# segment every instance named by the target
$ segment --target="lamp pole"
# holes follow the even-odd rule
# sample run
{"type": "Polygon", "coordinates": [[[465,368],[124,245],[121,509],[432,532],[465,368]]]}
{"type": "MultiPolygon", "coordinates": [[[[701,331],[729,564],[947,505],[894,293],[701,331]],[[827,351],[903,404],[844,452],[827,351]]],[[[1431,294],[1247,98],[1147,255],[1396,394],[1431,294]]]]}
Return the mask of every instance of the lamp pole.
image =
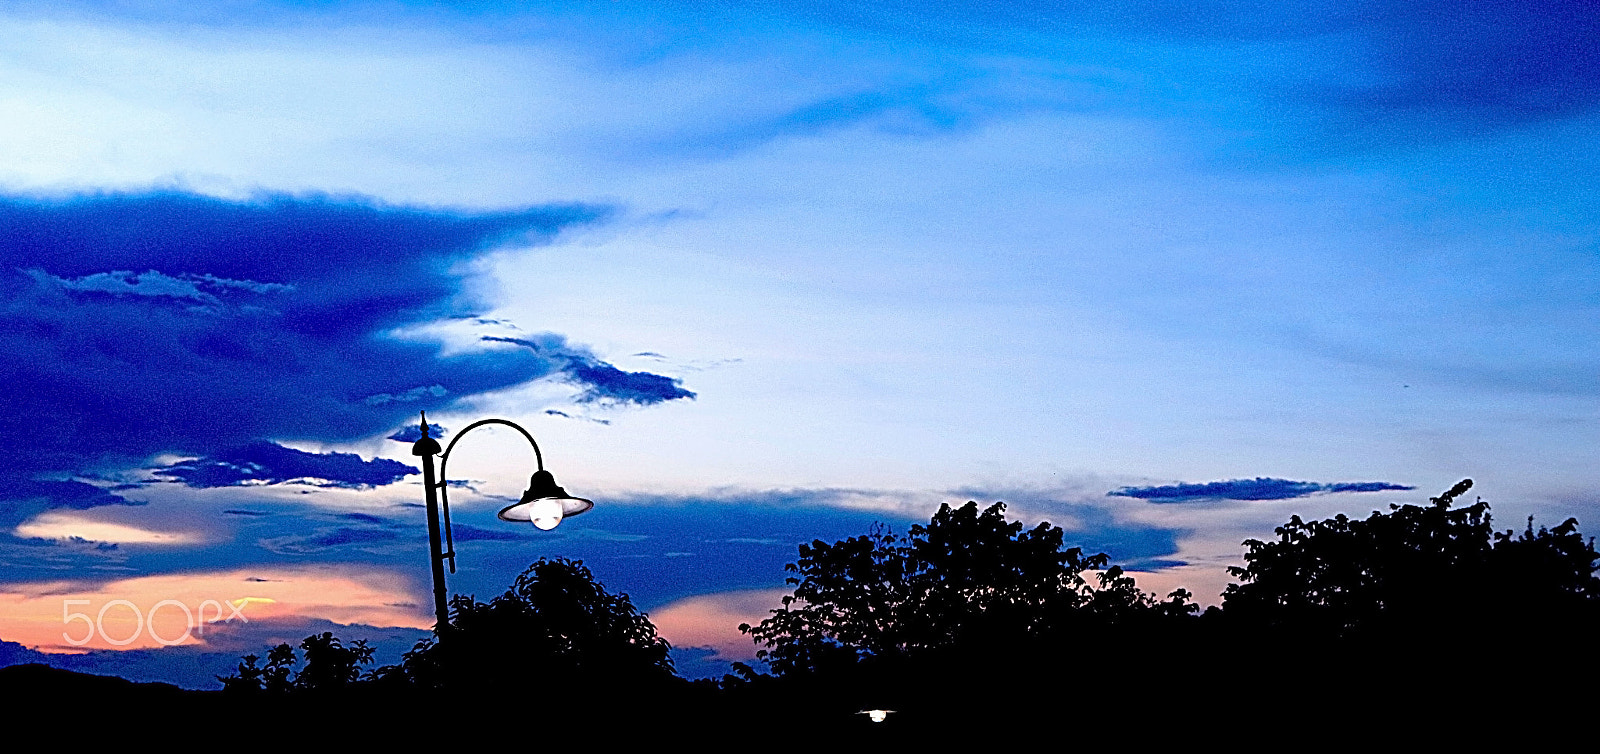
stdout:
{"type": "Polygon", "coordinates": [[[542,454],[533,438],[524,428],[508,420],[491,418],[475,422],[458,432],[442,452],[439,443],[432,436],[423,411],[420,426],[421,436],[413,445],[412,454],[421,458],[430,549],[430,559],[437,632],[441,634],[449,629],[448,594],[445,578],[445,561],[449,560],[451,573],[455,572],[455,556],[449,516],[448,487],[445,471],[450,452],[458,441],[472,429],[489,424],[499,424],[511,427],[524,436],[533,448],[537,466],[528,487],[518,502],[502,509],[496,516],[501,520],[511,522],[528,521],[541,530],[551,530],[563,520],[587,511],[593,507],[593,501],[569,496],[564,489],[557,485],[552,474],[543,468],[542,454]],[[434,455],[439,456],[439,472],[435,474],[434,455]]]}
{"type": "Polygon", "coordinates": [[[426,513],[430,550],[430,559],[437,630],[442,632],[448,628],[448,601],[444,570],[444,561],[447,556],[442,546],[440,512],[434,468],[434,456],[441,453],[441,446],[431,437],[424,411],[421,423],[421,436],[413,445],[412,454],[421,457],[424,481],[426,513]]]}

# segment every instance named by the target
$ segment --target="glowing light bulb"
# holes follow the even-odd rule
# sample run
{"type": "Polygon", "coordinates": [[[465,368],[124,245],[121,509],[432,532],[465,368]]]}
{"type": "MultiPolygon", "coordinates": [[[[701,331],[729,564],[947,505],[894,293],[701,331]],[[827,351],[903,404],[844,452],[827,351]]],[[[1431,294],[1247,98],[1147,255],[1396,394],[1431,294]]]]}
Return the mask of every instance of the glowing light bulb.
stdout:
{"type": "Polygon", "coordinates": [[[866,714],[871,721],[875,723],[885,722],[887,715],[894,710],[873,709],[871,710],[864,710],[859,714],[866,714]]]}
{"type": "Polygon", "coordinates": [[[534,501],[530,504],[529,513],[531,521],[537,528],[548,531],[555,528],[561,521],[563,517],[563,508],[559,500],[551,498],[547,498],[534,501]]]}

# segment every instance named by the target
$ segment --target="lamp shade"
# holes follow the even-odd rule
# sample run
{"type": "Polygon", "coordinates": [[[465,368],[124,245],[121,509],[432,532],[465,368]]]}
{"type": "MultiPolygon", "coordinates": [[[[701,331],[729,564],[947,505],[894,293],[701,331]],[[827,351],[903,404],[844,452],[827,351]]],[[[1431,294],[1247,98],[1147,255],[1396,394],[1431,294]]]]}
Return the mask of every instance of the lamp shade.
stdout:
{"type": "Polygon", "coordinates": [[[593,507],[594,503],[587,499],[572,497],[564,489],[557,485],[551,472],[540,469],[531,478],[529,487],[518,502],[499,511],[498,518],[510,522],[532,522],[541,529],[552,529],[563,519],[581,514],[593,507]]]}

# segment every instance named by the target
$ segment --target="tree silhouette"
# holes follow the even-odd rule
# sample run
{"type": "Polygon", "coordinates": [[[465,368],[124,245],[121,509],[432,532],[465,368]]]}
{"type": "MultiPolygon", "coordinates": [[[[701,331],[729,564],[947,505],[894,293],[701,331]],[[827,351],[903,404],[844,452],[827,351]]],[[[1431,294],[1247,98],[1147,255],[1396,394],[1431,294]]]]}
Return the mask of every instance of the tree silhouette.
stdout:
{"type": "Polygon", "coordinates": [[[1394,629],[1459,631],[1469,623],[1485,626],[1492,620],[1586,609],[1600,596],[1600,582],[1594,575],[1598,553],[1577,532],[1577,521],[1571,518],[1553,530],[1528,528],[1522,535],[1494,532],[1486,501],[1453,510],[1452,503],[1473,485],[1468,478],[1423,506],[1391,505],[1388,513],[1373,512],[1367,519],[1351,519],[1342,514],[1323,521],[1306,522],[1296,516],[1276,530],[1276,541],[1246,540],[1245,566],[1229,569],[1242,583],[1230,585],[1224,593],[1224,611],[1235,619],[1333,636],[1371,636],[1394,629]]]}
{"type": "Polygon", "coordinates": [[[233,676],[217,677],[229,694],[255,694],[264,693],[280,696],[293,692],[337,692],[362,679],[361,666],[371,662],[374,650],[362,639],[347,645],[329,632],[306,637],[299,646],[305,653],[306,665],[296,673],[295,666],[299,661],[293,647],[285,642],[269,650],[266,667],[258,666],[260,658],[253,654],[243,657],[233,676]]]}
{"type": "Polygon", "coordinates": [[[659,636],[647,616],[638,612],[627,595],[608,593],[579,560],[539,560],[522,573],[508,591],[484,604],[464,595],[452,599],[449,629],[419,644],[398,667],[382,669],[379,677],[392,682],[398,677],[415,686],[487,693],[504,686],[529,682],[586,686],[662,682],[675,679],[667,641],[659,636]]]}
{"type": "Polygon", "coordinates": [[[943,504],[927,525],[913,525],[907,535],[897,535],[879,525],[867,534],[830,544],[819,541],[799,547],[799,560],[787,566],[794,592],[783,599],[783,606],[757,625],[742,624],[739,628],[765,647],[757,653],[777,675],[842,668],[867,658],[907,658],[928,653],[993,646],[1018,646],[1050,639],[1072,625],[1091,622],[1101,624],[1154,616],[1186,615],[1194,610],[1189,593],[1178,589],[1163,604],[1140,590],[1119,567],[1103,570],[1092,584],[1084,574],[1107,568],[1106,554],[1085,555],[1080,548],[1064,548],[1064,531],[1046,522],[1030,529],[1005,518],[1003,502],[979,512],[976,501],[957,509],[943,504]]]}
{"type": "Polygon", "coordinates": [[[1412,725],[1447,714],[1462,694],[1494,698],[1498,704],[1538,706],[1541,713],[1579,698],[1558,691],[1593,676],[1597,666],[1588,648],[1599,625],[1600,583],[1594,576],[1598,557],[1592,542],[1583,540],[1573,518],[1551,529],[1495,532],[1484,500],[1459,508],[1452,506],[1473,484],[1465,479],[1424,506],[1396,505],[1361,520],[1342,515],[1310,523],[1296,517],[1275,530],[1275,541],[1246,540],[1245,565],[1231,570],[1241,581],[1226,588],[1221,620],[1208,626],[1214,639],[1234,648],[1229,657],[1237,667],[1276,668],[1278,672],[1252,676],[1248,705],[1257,712],[1287,714],[1307,704],[1336,704],[1377,695],[1406,700],[1405,708],[1395,707],[1392,723],[1412,725]]]}
{"type": "Polygon", "coordinates": [[[224,691],[232,695],[254,695],[265,693],[281,696],[295,689],[294,665],[298,662],[293,647],[285,643],[269,649],[266,666],[257,666],[260,658],[253,654],[244,656],[238,665],[235,674],[230,676],[218,676],[224,687],[224,691]]]}
{"type": "Polygon", "coordinates": [[[306,666],[295,678],[295,687],[305,690],[327,692],[340,690],[361,679],[361,666],[372,661],[373,649],[363,640],[357,640],[346,645],[329,631],[303,639],[300,647],[305,654],[306,666]]]}

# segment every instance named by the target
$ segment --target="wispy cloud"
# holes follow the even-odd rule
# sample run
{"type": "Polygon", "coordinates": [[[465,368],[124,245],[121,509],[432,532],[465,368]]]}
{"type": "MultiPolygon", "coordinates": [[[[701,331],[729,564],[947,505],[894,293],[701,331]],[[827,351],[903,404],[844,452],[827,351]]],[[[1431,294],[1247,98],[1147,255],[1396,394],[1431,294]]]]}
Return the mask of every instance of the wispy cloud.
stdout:
{"type": "MultiPolygon", "coordinates": [[[[697,394],[682,387],[681,380],[647,372],[627,372],[599,359],[586,350],[568,343],[564,337],[545,333],[537,339],[487,335],[479,337],[481,341],[517,345],[553,359],[558,363],[558,369],[566,380],[584,389],[576,400],[581,403],[650,405],[678,399],[694,399],[697,394]]],[[[568,416],[557,411],[557,415],[568,416]]]]}
{"type": "Polygon", "coordinates": [[[394,530],[371,527],[330,527],[319,529],[309,534],[285,536],[259,540],[260,547],[279,554],[304,554],[315,553],[351,545],[370,545],[395,541],[400,537],[394,530]]]}
{"type": "Polygon", "coordinates": [[[24,538],[110,545],[131,544],[171,547],[195,544],[203,540],[198,535],[180,531],[158,531],[130,525],[107,522],[70,514],[52,512],[39,515],[18,526],[13,532],[15,536],[24,538]]]}
{"type": "Polygon", "coordinates": [[[1241,479],[1201,483],[1182,483],[1164,486],[1124,487],[1111,491],[1106,495],[1136,498],[1155,503],[1182,503],[1223,500],[1252,501],[1280,500],[1304,497],[1319,494],[1413,490],[1412,486],[1381,482],[1320,483],[1259,477],[1254,479],[1241,479]]]}
{"type": "Polygon", "coordinates": [[[390,459],[378,458],[368,461],[353,453],[311,453],[267,442],[258,442],[199,459],[177,463],[154,470],[155,476],[198,488],[266,484],[299,483],[317,486],[362,489],[391,484],[420,471],[416,468],[390,459]]]}
{"type": "Polygon", "coordinates": [[[25,272],[39,282],[56,286],[67,291],[104,293],[114,295],[130,295],[184,299],[203,304],[220,306],[222,302],[216,295],[202,289],[209,287],[264,293],[294,290],[292,285],[231,280],[210,275],[184,275],[176,278],[153,270],[140,274],[124,271],[97,273],[70,280],[56,277],[35,269],[25,272]]]}
{"type": "Polygon", "coordinates": [[[569,419],[590,421],[604,425],[610,425],[610,420],[583,416],[575,416],[567,412],[556,409],[548,409],[544,411],[544,415],[569,419]]]}
{"type": "Polygon", "coordinates": [[[611,403],[641,405],[649,405],[677,399],[694,399],[697,394],[681,387],[679,380],[647,372],[628,372],[598,360],[573,360],[565,370],[573,382],[586,388],[578,400],[585,403],[611,403]]]}
{"type": "MultiPolygon", "coordinates": [[[[956,3],[933,6],[910,3],[875,4],[871,11],[839,4],[826,16],[830,24],[955,45],[1014,49],[1042,37],[1120,39],[1132,50],[1164,46],[1180,58],[1196,48],[1228,60],[1228,48],[1251,52],[1247,68],[1222,69],[1232,76],[1268,70],[1283,62],[1281,54],[1323,55],[1344,61],[1339,66],[1305,65],[1287,88],[1262,93],[1292,102],[1296,93],[1343,112],[1347,126],[1394,130],[1398,119],[1412,119],[1407,130],[1422,137],[1425,123],[1452,127],[1430,138],[1450,137],[1449,130],[1515,127],[1518,123],[1566,117],[1592,109],[1600,102],[1600,57],[1591,41],[1600,33],[1600,18],[1584,0],[1462,4],[1449,0],[1367,2],[1356,6],[1209,0],[1195,3],[1130,5],[1113,2],[1005,5],[956,3]]],[[[1152,64],[1168,78],[1193,75],[1177,67],[1152,64]]],[[[853,99],[821,113],[860,110],[853,99]]]]}

